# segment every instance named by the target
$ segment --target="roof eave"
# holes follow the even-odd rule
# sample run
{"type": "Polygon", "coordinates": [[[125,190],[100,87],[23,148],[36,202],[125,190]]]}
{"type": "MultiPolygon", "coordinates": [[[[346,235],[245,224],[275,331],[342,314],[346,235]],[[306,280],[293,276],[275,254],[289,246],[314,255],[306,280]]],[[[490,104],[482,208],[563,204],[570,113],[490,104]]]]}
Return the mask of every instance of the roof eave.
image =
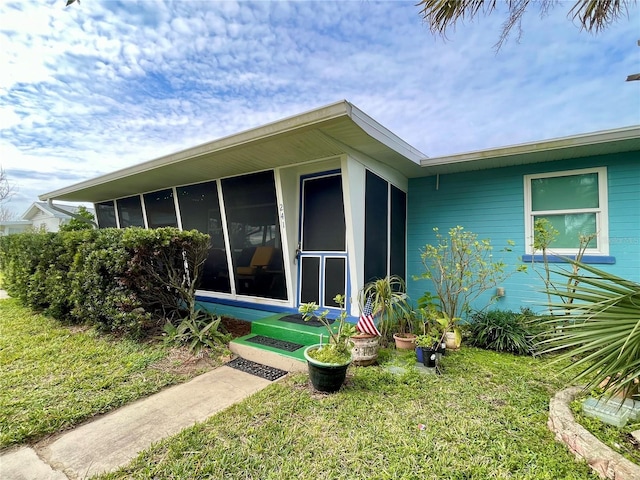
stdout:
{"type": "MultiPolygon", "coordinates": [[[[270,142],[287,142],[289,138],[317,131],[321,132],[328,128],[348,121],[371,139],[371,145],[381,146],[394,161],[386,159],[407,176],[419,176],[421,171],[419,161],[424,155],[345,100],[236,134],[113,172],[57,190],[40,195],[39,200],[102,201],[108,198],[98,198],[97,191],[105,192],[111,190],[110,184],[123,185],[122,181],[153,172],[167,171],[183,161],[185,165],[200,161],[206,158],[241,151],[245,146],[249,148],[270,142]],[[78,198],[84,194],[88,198],[78,198]]],[[[286,165],[285,160],[274,160],[268,165],[262,164],[262,169],[286,165]]],[[[341,139],[325,135],[326,140],[336,145],[342,145],[341,139]]],[[[350,150],[344,146],[334,148],[333,155],[346,153],[350,150]]],[[[250,173],[237,170],[235,174],[250,173]]],[[[109,198],[118,198],[122,195],[113,195],[109,198]]],[[[166,184],[157,188],[167,188],[166,184]]],[[[225,178],[222,173],[218,178],[225,178]]],[[[245,165],[245,170],[251,167],[245,165]]]]}
{"type": "Polygon", "coordinates": [[[157,168],[186,160],[201,155],[240,145],[278,134],[283,134],[288,131],[348,114],[350,105],[344,100],[327,106],[295,116],[290,117],[252,129],[228,136],[174,153],[128,167],[56,190],[38,196],[41,201],[59,198],[73,192],[117,180],[135,174],[143,173],[157,168]]]}
{"type": "Polygon", "coordinates": [[[427,175],[441,173],[453,173],[457,172],[552,161],[589,156],[589,151],[595,146],[601,146],[597,155],[635,150],[640,147],[640,126],[631,126],[621,128],[547,140],[538,142],[533,142],[438,157],[424,158],[420,162],[427,175]]]}

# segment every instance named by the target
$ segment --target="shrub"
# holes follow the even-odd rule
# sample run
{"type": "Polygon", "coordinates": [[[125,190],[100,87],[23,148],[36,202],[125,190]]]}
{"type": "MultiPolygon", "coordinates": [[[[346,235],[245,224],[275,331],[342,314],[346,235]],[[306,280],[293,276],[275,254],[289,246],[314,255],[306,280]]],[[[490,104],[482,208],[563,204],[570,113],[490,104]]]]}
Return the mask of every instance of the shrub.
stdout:
{"type": "Polygon", "coordinates": [[[0,268],[3,272],[5,286],[10,294],[34,309],[42,310],[58,319],[80,323],[94,323],[104,330],[120,332],[138,336],[164,324],[165,318],[174,319],[184,316],[184,309],[192,320],[196,312],[195,293],[209,243],[209,236],[196,231],[182,232],[174,228],[147,230],[135,229],[112,229],[75,231],[52,233],[28,233],[0,237],[0,268]]]}
{"type": "Polygon", "coordinates": [[[519,313],[507,310],[494,310],[478,312],[471,315],[471,322],[467,325],[467,330],[470,336],[470,345],[501,352],[505,352],[523,355],[534,353],[533,333],[530,327],[533,314],[530,310],[524,309],[519,313]]]}

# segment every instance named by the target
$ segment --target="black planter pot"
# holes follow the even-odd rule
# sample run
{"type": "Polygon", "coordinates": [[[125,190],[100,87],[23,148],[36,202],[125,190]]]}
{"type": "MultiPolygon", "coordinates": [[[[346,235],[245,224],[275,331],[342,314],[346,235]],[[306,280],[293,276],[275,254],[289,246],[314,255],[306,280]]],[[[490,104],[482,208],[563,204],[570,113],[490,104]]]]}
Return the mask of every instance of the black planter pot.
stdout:
{"type": "Polygon", "coordinates": [[[310,379],[313,386],[316,390],[323,392],[332,393],[338,391],[344,382],[347,370],[351,362],[350,360],[344,364],[331,364],[320,362],[310,357],[307,353],[311,350],[317,349],[320,345],[314,345],[306,348],[303,355],[307,361],[310,379]]]}
{"type": "Polygon", "coordinates": [[[436,349],[427,347],[422,347],[423,363],[424,366],[430,368],[435,368],[437,364],[437,356],[436,349]]]}
{"type": "Polygon", "coordinates": [[[436,345],[436,352],[444,356],[446,353],[446,342],[441,342],[436,345]]]}

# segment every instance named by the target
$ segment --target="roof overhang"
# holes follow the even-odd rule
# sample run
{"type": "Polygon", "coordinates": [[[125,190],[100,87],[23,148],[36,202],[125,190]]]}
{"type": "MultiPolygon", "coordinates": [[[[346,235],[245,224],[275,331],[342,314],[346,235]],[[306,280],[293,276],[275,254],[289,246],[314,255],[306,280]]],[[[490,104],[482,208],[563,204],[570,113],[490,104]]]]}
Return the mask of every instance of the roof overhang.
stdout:
{"type": "Polygon", "coordinates": [[[548,140],[445,156],[426,158],[422,159],[423,175],[443,174],[503,167],[610,154],[634,151],[640,151],[640,126],[632,126],[622,128],[548,140]]]}
{"type": "Polygon", "coordinates": [[[55,200],[97,202],[172,187],[292,165],[354,152],[358,152],[392,167],[408,177],[421,176],[420,160],[426,156],[345,100],[341,101],[327,106],[152,160],[47,193],[40,195],[40,200],[55,200]]]}

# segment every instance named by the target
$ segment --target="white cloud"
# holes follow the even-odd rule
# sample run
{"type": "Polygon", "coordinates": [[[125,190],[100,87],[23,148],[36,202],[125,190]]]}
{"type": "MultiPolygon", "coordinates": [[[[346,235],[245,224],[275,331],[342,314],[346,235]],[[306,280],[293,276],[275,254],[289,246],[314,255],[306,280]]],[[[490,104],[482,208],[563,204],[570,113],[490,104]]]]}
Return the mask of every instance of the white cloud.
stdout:
{"type": "Polygon", "coordinates": [[[421,151],[433,156],[640,123],[640,85],[623,81],[627,74],[639,71],[636,25],[640,10],[633,6],[629,20],[620,22],[598,36],[582,33],[566,19],[563,2],[544,20],[528,15],[520,44],[512,37],[497,55],[492,48],[500,32],[501,20],[497,15],[457,27],[447,41],[433,37],[420,19],[414,2],[147,2],[93,1],[65,8],[61,0],[46,6],[25,2],[0,4],[0,64],[8,66],[0,71],[0,163],[17,174],[26,186],[22,194],[36,195],[84,179],[346,98],[421,151]]]}

